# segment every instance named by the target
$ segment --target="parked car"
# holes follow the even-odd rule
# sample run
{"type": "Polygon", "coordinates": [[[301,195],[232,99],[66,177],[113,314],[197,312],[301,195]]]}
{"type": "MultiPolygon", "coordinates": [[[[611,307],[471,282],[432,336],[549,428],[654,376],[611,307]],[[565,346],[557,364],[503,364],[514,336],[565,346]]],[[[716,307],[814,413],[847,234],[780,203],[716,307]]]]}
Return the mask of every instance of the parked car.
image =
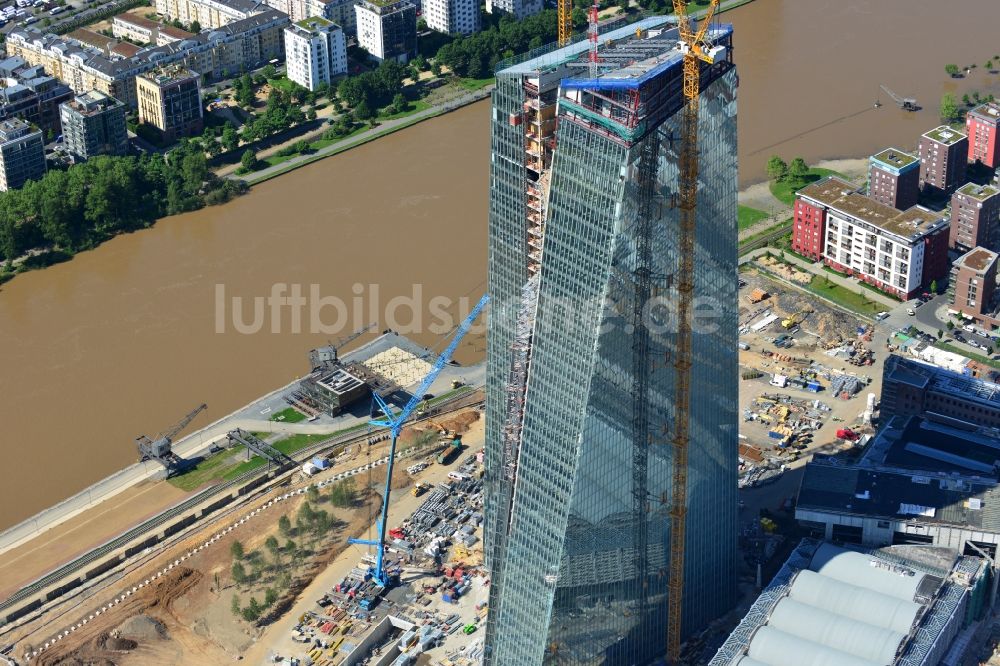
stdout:
{"type": "Polygon", "coordinates": [[[924,301],[918,298],[913,301],[913,306],[914,308],[918,308],[924,304],[924,301]]]}
{"type": "Polygon", "coordinates": [[[909,316],[915,316],[915,312],[913,308],[907,308],[906,310],[906,314],[909,316]]]}
{"type": "Polygon", "coordinates": [[[881,321],[885,319],[889,316],[889,312],[883,311],[875,315],[875,319],[878,321],[881,321]]]}

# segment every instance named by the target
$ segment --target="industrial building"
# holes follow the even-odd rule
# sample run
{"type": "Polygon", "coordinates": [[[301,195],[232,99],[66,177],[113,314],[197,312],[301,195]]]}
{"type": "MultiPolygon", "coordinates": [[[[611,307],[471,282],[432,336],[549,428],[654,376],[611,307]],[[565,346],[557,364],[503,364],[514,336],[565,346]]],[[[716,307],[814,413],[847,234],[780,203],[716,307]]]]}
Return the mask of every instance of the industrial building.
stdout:
{"type": "Polygon", "coordinates": [[[917,204],[919,195],[919,158],[896,148],[888,148],[870,157],[868,175],[868,195],[881,204],[900,210],[905,210],[917,204]]]}
{"type": "Polygon", "coordinates": [[[429,27],[434,30],[447,34],[454,34],[469,35],[481,31],[480,6],[478,0],[423,0],[423,15],[429,27]]]}
{"type": "Polygon", "coordinates": [[[990,568],[984,559],[959,555],[948,549],[925,546],[901,546],[872,550],[852,550],[810,539],[802,540],[710,662],[708,666],[798,666],[823,664],[833,666],[958,666],[978,621],[983,617],[992,597],[990,568]]]}
{"type": "Polygon", "coordinates": [[[136,78],[138,105],[138,116],[140,123],[147,123],[159,129],[165,141],[171,142],[182,136],[192,136],[201,132],[203,127],[203,112],[198,74],[182,67],[174,66],[166,68],[158,68],[148,73],[144,73],[136,78]]]}
{"type": "Polygon", "coordinates": [[[951,223],[949,239],[949,247],[960,252],[966,252],[978,246],[995,251],[1000,250],[1000,190],[996,186],[968,183],[956,190],[951,199],[951,223]]]}
{"type": "Polygon", "coordinates": [[[21,58],[11,57],[0,61],[0,76],[3,80],[0,92],[0,120],[11,118],[19,118],[35,125],[44,130],[59,130],[59,105],[72,98],[72,92],[67,86],[45,72],[44,67],[30,65],[21,58]]]}
{"type": "Polygon", "coordinates": [[[491,577],[485,663],[512,666],[544,663],[644,664],[667,653],[668,629],[687,636],[730,608],[735,597],[737,432],[736,355],[736,71],[731,58],[732,26],[711,24],[707,40],[711,43],[690,103],[683,93],[686,44],[666,16],[611,29],[592,42],[549,47],[499,65],[493,97],[488,282],[492,299],[488,338],[485,554],[491,577]],[[643,315],[655,292],[677,304],[679,291],[714,300],[716,324],[690,337],[671,321],[651,327],[643,315]],[[668,202],[685,180],[679,136],[690,137],[696,126],[700,169],[692,237],[682,231],[689,213],[668,202]],[[686,517],[678,550],[673,550],[669,490],[679,477],[688,480],[686,517]],[[684,468],[675,463],[678,437],[675,427],[690,428],[692,445],[684,468]],[[671,622],[669,582],[679,585],[677,623],[671,622]],[[665,574],[673,562],[681,569],[677,579],[665,574]],[[681,381],[693,389],[682,397],[681,381]],[[693,103],[698,115],[685,117],[693,103]],[[608,296],[615,308],[601,307],[608,296]]]}
{"type": "Polygon", "coordinates": [[[348,406],[369,394],[368,386],[362,379],[356,376],[342,366],[315,371],[303,380],[300,384],[300,388],[303,393],[308,405],[317,411],[331,416],[335,416],[343,411],[348,406]]]}
{"type": "Polygon", "coordinates": [[[540,12],[544,9],[544,4],[542,0],[486,0],[485,6],[488,13],[494,14],[498,13],[511,15],[515,20],[521,20],[540,12]]]}
{"type": "Polygon", "coordinates": [[[230,23],[219,29],[203,32],[190,38],[152,48],[140,49],[133,46],[133,54],[125,57],[105,55],[102,51],[66,37],[40,31],[32,27],[17,28],[9,33],[4,45],[9,56],[18,56],[33,65],[40,65],[78,94],[96,90],[120,100],[131,107],[137,107],[135,77],[158,67],[175,64],[191,69],[208,78],[218,78],[262,65],[272,59],[283,57],[283,30],[289,23],[287,15],[272,9],[266,9],[247,18],[230,23]]]}
{"type": "Polygon", "coordinates": [[[998,254],[985,248],[976,247],[955,260],[952,265],[948,289],[951,303],[948,310],[950,314],[958,314],[980,326],[988,330],[1000,325],[1000,302],[998,302],[997,279],[998,254]]]}
{"type": "Polygon", "coordinates": [[[987,102],[969,111],[966,116],[966,128],[969,140],[968,157],[969,162],[978,162],[990,168],[996,168],[1000,163],[1000,107],[1000,103],[994,102],[987,102]]]}
{"type": "Polygon", "coordinates": [[[417,49],[416,6],[409,0],[361,0],[355,5],[357,41],[358,45],[365,49],[371,57],[378,61],[387,60],[394,60],[405,64],[412,57],[416,55],[417,49]]]}
{"type": "Polygon", "coordinates": [[[887,358],[884,366],[880,407],[881,421],[886,422],[897,416],[930,416],[958,423],[1000,428],[1000,385],[969,377],[964,375],[893,354],[887,358]]]}
{"type": "Polygon", "coordinates": [[[905,301],[919,293],[924,285],[947,276],[949,226],[948,217],[919,206],[900,211],[857,192],[853,185],[837,177],[831,176],[798,190],[794,209],[792,247],[797,252],[820,260],[837,271],[849,274],[905,301]]]}
{"type": "Polygon", "coordinates": [[[918,156],[920,161],[919,180],[921,189],[933,194],[942,194],[965,182],[969,144],[966,135],[946,125],[942,125],[923,134],[919,143],[918,156]]]}
{"type": "Polygon", "coordinates": [[[121,102],[98,91],[91,91],[61,105],[60,114],[63,139],[67,149],[75,159],[84,160],[97,155],[125,155],[128,149],[128,139],[125,115],[125,106],[121,102]]]}
{"type": "Polygon", "coordinates": [[[44,142],[41,130],[34,129],[26,122],[18,118],[0,121],[0,191],[20,188],[29,180],[38,180],[45,174],[46,166],[44,151],[44,142]]]}
{"type": "Polygon", "coordinates": [[[322,84],[330,84],[335,77],[347,72],[346,40],[343,30],[331,21],[321,17],[311,17],[293,24],[285,29],[285,46],[286,70],[288,78],[314,92],[322,84]]]}

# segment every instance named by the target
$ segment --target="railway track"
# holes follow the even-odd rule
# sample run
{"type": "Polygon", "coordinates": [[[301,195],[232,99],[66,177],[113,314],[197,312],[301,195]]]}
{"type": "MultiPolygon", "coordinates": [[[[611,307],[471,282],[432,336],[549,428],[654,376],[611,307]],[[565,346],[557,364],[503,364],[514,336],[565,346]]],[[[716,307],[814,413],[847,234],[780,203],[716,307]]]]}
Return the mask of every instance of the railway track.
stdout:
{"type": "MultiPolygon", "coordinates": [[[[273,470],[270,464],[245,473],[231,480],[214,485],[148,519],[114,538],[63,565],[22,588],[0,603],[0,616],[23,601],[78,573],[87,566],[134,542],[212,498],[239,487],[273,470]]],[[[347,433],[332,437],[297,451],[291,456],[296,464],[289,463],[278,469],[275,481],[283,478],[299,468],[298,464],[327,449],[364,441],[381,434],[385,428],[368,431],[347,433]]],[[[410,425],[484,403],[478,395],[478,391],[474,390],[445,401],[431,410],[423,417],[413,420],[410,425]]],[[[324,484],[352,476],[385,463],[386,457],[335,476],[324,484]]],[[[63,594],[57,594],[45,600],[52,601],[63,594]]],[[[409,452],[403,451],[396,455],[403,458],[409,452]]]]}

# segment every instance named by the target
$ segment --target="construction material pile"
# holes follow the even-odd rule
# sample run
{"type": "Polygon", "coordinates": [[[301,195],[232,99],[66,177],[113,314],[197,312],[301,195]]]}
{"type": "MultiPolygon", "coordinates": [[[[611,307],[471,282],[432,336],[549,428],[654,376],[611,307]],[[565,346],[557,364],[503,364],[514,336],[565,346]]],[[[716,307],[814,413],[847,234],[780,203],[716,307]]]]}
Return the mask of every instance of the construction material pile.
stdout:
{"type": "Polygon", "coordinates": [[[831,379],[830,389],[832,394],[843,399],[847,399],[857,394],[864,385],[861,380],[857,377],[849,375],[836,375],[831,379]]]}
{"type": "Polygon", "coordinates": [[[813,274],[806,271],[802,270],[795,266],[783,262],[779,259],[769,254],[760,256],[757,260],[758,264],[767,270],[785,279],[798,284],[808,285],[812,280],[813,274]]]}

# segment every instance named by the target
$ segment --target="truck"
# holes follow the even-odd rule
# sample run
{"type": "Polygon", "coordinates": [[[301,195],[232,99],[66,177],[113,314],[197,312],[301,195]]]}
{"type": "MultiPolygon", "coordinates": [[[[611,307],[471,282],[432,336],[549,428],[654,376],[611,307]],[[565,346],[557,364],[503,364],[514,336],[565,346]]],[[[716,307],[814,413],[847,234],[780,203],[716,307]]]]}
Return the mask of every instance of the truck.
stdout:
{"type": "Polygon", "coordinates": [[[454,461],[454,460],[463,449],[461,438],[459,435],[455,435],[455,436],[442,452],[437,456],[436,460],[438,464],[446,465],[454,461]]]}
{"type": "Polygon", "coordinates": [[[422,482],[420,482],[413,487],[411,491],[414,497],[418,497],[428,491],[431,487],[430,485],[422,482]]]}

